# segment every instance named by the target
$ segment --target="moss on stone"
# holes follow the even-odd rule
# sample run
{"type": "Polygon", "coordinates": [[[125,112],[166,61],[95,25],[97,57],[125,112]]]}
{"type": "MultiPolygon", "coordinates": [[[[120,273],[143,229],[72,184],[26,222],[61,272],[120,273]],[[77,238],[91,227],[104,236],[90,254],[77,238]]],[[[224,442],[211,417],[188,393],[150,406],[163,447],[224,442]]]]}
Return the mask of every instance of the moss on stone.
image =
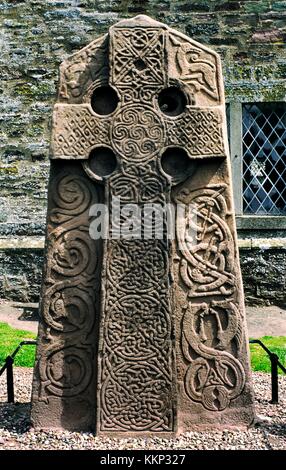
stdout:
{"type": "Polygon", "coordinates": [[[15,175],[19,173],[18,167],[16,166],[0,166],[0,175],[2,174],[11,175],[15,175]]]}
{"type": "Polygon", "coordinates": [[[248,13],[255,13],[259,14],[264,13],[269,10],[271,10],[271,2],[267,0],[257,0],[259,1],[243,2],[243,9],[248,13]]]}
{"type": "Polygon", "coordinates": [[[34,125],[30,126],[29,126],[27,130],[27,135],[30,137],[35,137],[43,135],[44,131],[44,126],[34,125]]]}

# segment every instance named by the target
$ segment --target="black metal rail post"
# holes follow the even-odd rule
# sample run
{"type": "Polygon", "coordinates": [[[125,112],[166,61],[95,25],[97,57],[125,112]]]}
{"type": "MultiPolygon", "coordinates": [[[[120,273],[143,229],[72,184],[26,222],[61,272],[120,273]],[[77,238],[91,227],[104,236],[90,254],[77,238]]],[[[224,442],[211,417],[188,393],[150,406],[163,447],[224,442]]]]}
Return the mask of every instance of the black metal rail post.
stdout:
{"type": "Polygon", "coordinates": [[[279,360],[279,358],[276,354],[271,352],[260,340],[250,340],[249,343],[254,344],[259,344],[265,351],[268,355],[271,363],[271,393],[272,397],[270,403],[273,404],[278,404],[279,393],[278,390],[278,366],[286,375],[286,370],[279,360]]]}
{"type": "Polygon", "coordinates": [[[23,341],[19,343],[18,347],[16,348],[12,354],[6,357],[5,362],[3,366],[0,370],[0,377],[4,372],[6,369],[7,379],[7,391],[8,403],[14,403],[14,390],[13,369],[14,359],[16,355],[22,347],[22,346],[27,345],[36,345],[38,341],[30,340],[26,340],[28,341],[23,341]]]}
{"type": "Polygon", "coordinates": [[[271,403],[274,404],[278,404],[278,357],[277,355],[272,353],[270,356],[271,366],[271,380],[272,396],[271,403]]]}
{"type": "Polygon", "coordinates": [[[14,403],[14,390],[13,371],[13,367],[14,359],[10,356],[9,355],[6,359],[6,363],[7,383],[7,389],[8,403],[14,403]]]}

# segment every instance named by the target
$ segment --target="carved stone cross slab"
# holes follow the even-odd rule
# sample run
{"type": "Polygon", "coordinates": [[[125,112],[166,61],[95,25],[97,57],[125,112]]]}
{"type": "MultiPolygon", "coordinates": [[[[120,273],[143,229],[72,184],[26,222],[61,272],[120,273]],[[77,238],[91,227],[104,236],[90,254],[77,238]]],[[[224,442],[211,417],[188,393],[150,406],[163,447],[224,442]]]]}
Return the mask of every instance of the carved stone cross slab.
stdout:
{"type": "Polygon", "coordinates": [[[109,34],[96,40],[64,62],[61,67],[59,97],[54,109],[45,265],[42,291],[41,320],[33,389],[32,419],[35,426],[74,429],[94,429],[103,434],[168,434],[204,427],[248,425],[253,419],[253,410],[242,289],[236,240],[220,60],[217,54],[164,25],[145,16],[138,16],[131,20],[123,20],[110,28],[109,34]],[[103,203],[107,206],[106,218],[101,220],[104,237],[93,237],[91,228],[103,203]],[[174,240],[170,235],[171,230],[167,210],[171,202],[176,210],[174,240]],[[161,231],[155,232],[154,209],[162,213],[161,231]]]}

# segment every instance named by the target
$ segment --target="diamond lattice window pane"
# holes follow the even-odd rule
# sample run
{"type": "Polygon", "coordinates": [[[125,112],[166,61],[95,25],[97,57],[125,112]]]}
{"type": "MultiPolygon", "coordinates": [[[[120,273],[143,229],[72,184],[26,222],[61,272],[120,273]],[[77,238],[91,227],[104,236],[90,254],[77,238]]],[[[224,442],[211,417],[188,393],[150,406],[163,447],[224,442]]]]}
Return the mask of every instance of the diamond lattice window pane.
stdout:
{"type": "Polygon", "coordinates": [[[285,103],[257,103],[243,105],[243,209],[245,214],[253,214],[286,215],[286,107],[285,103]]]}

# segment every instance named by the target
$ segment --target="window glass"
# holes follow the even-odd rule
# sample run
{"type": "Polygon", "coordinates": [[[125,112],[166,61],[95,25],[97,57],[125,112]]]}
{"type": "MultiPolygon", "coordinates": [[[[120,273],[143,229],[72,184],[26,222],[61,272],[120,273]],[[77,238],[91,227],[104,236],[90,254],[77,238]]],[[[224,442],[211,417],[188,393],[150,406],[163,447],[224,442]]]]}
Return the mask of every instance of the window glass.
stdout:
{"type": "Polygon", "coordinates": [[[243,142],[243,212],[246,214],[255,214],[286,215],[286,108],[285,103],[254,103],[243,105],[243,124],[242,134],[243,142]]]}

